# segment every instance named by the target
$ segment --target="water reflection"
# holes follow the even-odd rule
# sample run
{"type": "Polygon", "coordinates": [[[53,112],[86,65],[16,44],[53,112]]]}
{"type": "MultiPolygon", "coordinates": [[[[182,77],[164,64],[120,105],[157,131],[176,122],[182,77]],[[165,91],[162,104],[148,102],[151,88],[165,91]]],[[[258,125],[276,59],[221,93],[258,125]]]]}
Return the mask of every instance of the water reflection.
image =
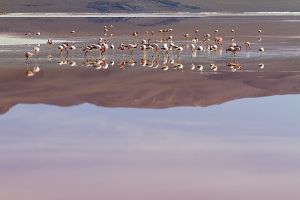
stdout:
{"type": "Polygon", "coordinates": [[[87,104],[70,108],[63,108],[40,105],[19,105],[6,115],[0,117],[0,188],[1,196],[6,199],[57,199],[61,198],[94,199],[99,197],[110,200],[119,199],[192,199],[206,198],[214,200],[225,199],[268,199],[281,200],[283,196],[288,199],[299,199],[298,186],[300,182],[299,139],[297,117],[300,110],[298,104],[300,96],[286,96],[234,101],[220,106],[199,109],[191,108],[180,108],[164,110],[108,109],[92,106],[87,104]]]}
{"type": "MultiPolygon", "coordinates": [[[[113,25],[108,26],[104,24],[103,28],[104,34],[104,38],[100,37],[96,39],[93,37],[82,40],[72,41],[77,33],[75,30],[72,30],[64,42],[54,42],[50,37],[45,42],[47,46],[43,50],[49,62],[56,62],[61,66],[65,65],[81,67],[93,67],[98,70],[102,68],[106,70],[110,68],[110,64],[118,63],[119,69],[125,69],[127,64],[130,68],[139,63],[142,67],[158,68],[166,71],[170,69],[178,69],[182,70],[189,61],[192,66],[199,66],[200,71],[207,71],[214,72],[218,71],[220,63],[224,66],[227,66],[229,71],[234,72],[238,70],[242,70],[242,62],[252,60],[259,63],[257,69],[264,69],[265,65],[263,61],[264,57],[264,49],[261,38],[262,30],[259,30],[260,41],[251,41],[243,42],[236,39],[238,35],[234,29],[231,30],[231,40],[228,40],[226,34],[216,29],[212,35],[209,31],[203,35],[197,29],[194,34],[182,32],[182,30],[178,30],[176,35],[174,28],[161,29],[158,31],[150,30],[146,30],[144,34],[138,31],[134,31],[131,36],[116,36],[107,34],[115,31],[113,25]],[[52,55],[58,54],[59,59],[52,55]],[[241,46],[244,44],[245,48],[241,46]]],[[[27,48],[34,48],[26,52],[27,71],[32,57],[35,57],[37,63],[39,61],[39,57],[41,45],[39,43],[32,47],[29,43],[27,48]]],[[[272,52],[272,50],[267,53],[267,58],[272,52]]],[[[27,77],[34,77],[33,73],[27,77]]],[[[33,37],[40,36],[40,31],[39,34],[33,37]]],[[[28,36],[28,40],[32,39],[28,36]]]]}
{"type": "MultiPolygon", "coordinates": [[[[116,62],[119,69],[125,69],[128,67],[134,67],[137,63],[143,67],[147,67],[155,69],[160,69],[165,71],[171,69],[178,69],[193,70],[197,67],[200,71],[209,72],[218,71],[216,61],[217,57],[222,57],[222,52],[220,49],[218,52],[219,55],[208,53],[207,55],[209,56],[207,60],[203,59],[199,61],[197,57],[197,52],[193,52],[190,59],[190,63],[188,63],[188,59],[181,56],[177,54],[171,55],[163,54],[162,58],[161,56],[154,54],[150,56],[144,53],[141,58],[132,55],[130,56],[119,56],[116,58],[110,55],[106,56],[103,55],[99,57],[95,56],[87,56],[83,59],[78,58],[74,58],[74,56],[69,56],[69,52],[65,55],[61,54],[59,60],[53,58],[52,53],[47,54],[47,60],[51,62],[57,62],[59,66],[84,67],[91,67],[97,69],[106,69],[113,68],[116,62]],[[187,68],[190,64],[191,68],[187,68]]],[[[234,57],[230,58],[230,56],[225,63],[221,62],[218,62],[222,68],[220,68],[222,72],[228,71],[235,72],[238,70],[243,70],[242,65],[238,58],[234,57]]],[[[39,66],[37,59],[34,63],[27,59],[25,63],[26,63],[26,72],[31,71],[30,68],[36,68],[32,65],[39,66]]],[[[262,61],[257,64],[258,68],[249,68],[245,71],[253,70],[251,71],[256,71],[264,69],[265,65],[262,61]]],[[[34,74],[33,75],[27,77],[32,77],[34,74]]]]}
{"type": "Polygon", "coordinates": [[[118,107],[153,108],[163,108],[181,106],[208,106],[242,98],[290,94],[299,94],[300,88],[300,75],[297,69],[298,65],[286,67],[285,61],[275,61],[269,65],[284,66],[284,68],[273,69],[255,70],[257,64],[249,63],[246,71],[238,62],[227,62],[227,66],[223,66],[218,62],[209,66],[196,63],[188,64],[179,60],[173,60],[172,64],[167,61],[152,60],[147,58],[137,61],[131,58],[119,59],[116,63],[109,58],[86,58],[83,63],[66,58],[59,61],[61,66],[57,67],[56,61],[51,64],[42,64],[26,68],[26,75],[34,74],[30,79],[25,78],[23,65],[0,69],[0,77],[2,81],[0,87],[0,105],[1,113],[5,113],[15,105],[23,103],[44,103],[63,106],[70,106],[85,103],[90,103],[101,106],[118,107]],[[213,70],[218,67],[217,71],[213,70]],[[161,70],[169,70],[164,72],[161,70]]]}

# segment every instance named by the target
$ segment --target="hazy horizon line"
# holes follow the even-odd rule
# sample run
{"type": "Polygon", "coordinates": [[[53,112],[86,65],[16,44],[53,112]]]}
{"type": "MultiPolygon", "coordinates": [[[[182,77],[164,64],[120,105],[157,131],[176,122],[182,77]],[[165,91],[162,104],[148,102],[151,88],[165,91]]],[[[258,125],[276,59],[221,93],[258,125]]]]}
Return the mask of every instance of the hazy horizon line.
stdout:
{"type": "Polygon", "coordinates": [[[281,12],[196,12],[158,12],[128,13],[124,13],[120,12],[116,13],[108,13],[86,12],[12,12],[4,13],[0,14],[0,18],[16,18],[25,17],[32,18],[30,17],[47,18],[92,18],[96,17],[111,18],[119,18],[124,17],[129,18],[144,17],[142,18],[171,17],[191,18],[204,17],[216,17],[221,16],[219,17],[241,16],[241,17],[245,16],[249,17],[254,16],[252,17],[259,16],[300,16],[300,12],[294,12],[285,11],[281,12]]]}

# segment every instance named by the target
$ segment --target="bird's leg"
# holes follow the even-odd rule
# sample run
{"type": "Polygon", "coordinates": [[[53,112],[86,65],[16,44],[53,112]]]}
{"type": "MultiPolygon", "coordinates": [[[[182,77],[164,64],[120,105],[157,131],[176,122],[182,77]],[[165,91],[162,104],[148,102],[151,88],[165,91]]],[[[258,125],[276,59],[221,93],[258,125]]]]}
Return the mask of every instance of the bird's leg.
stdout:
{"type": "Polygon", "coordinates": [[[102,50],[100,54],[100,59],[102,59],[104,54],[104,52],[102,50]]]}
{"type": "Polygon", "coordinates": [[[27,58],[25,62],[26,64],[26,69],[28,73],[29,70],[29,59],[27,58]]]}
{"type": "Polygon", "coordinates": [[[38,64],[39,58],[39,54],[40,53],[36,52],[36,64],[38,64]]]}
{"type": "Polygon", "coordinates": [[[130,49],[130,54],[132,58],[133,56],[133,48],[131,51],[130,49]]]}
{"type": "Polygon", "coordinates": [[[69,57],[69,52],[70,51],[66,50],[66,61],[69,57]]]}
{"type": "Polygon", "coordinates": [[[101,50],[99,52],[99,59],[102,60],[103,54],[101,50]]]}
{"type": "Polygon", "coordinates": [[[116,51],[112,50],[112,55],[113,61],[115,58],[115,52],[116,51]]]}

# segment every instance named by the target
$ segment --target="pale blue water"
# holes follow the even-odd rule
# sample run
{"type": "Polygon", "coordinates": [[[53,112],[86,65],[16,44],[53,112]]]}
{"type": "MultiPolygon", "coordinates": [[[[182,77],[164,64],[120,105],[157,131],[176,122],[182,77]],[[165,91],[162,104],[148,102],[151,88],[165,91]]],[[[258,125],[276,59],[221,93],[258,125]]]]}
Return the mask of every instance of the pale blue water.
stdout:
{"type": "Polygon", "coordinates": [[[105,108],[87,104],[70,107],[60,107],[44,105],[18,105],[5,114],[0,116],[0,196],[4,199],[59,199],[95,199],[99,197],[106,199],[181,199],[185,197],[189,199],[241,199],[283,199],[295,200],[300,198],[300,194],[297,188],[300,182],[300,152],[299,95],[288,95],[236,100],[219,105],[204,108],[198,107],[184,107],[158,110],[150,109],[105,108]]]}

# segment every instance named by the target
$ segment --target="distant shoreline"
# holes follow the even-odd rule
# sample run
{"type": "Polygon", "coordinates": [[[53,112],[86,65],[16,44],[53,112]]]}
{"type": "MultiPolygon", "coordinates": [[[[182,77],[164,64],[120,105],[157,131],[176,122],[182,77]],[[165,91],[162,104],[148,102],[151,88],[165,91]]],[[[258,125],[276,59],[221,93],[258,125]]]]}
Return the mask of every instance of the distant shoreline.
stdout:
{"type": "Polygon", "coordinates": [[[201,12],[197,13],[183,12],[178,12],[156,13],[89,13],[63,12],[48,12],[42,13],[44,12],[38,13],[27,12],[25,13],[0,13],[0,18],[24,18],[22,17],[31,18],[95,18],[99,17],[104,18],[120,18],[124,17],[129,18],[161,18],[165,17],[168,18],[172,17],[185,18],[190,18],[213,17],[242,17],[247,16],[245,17],[266,16],[300,16],[300,12],[239,12],[241,13],[233,12],[201,12]]]}

